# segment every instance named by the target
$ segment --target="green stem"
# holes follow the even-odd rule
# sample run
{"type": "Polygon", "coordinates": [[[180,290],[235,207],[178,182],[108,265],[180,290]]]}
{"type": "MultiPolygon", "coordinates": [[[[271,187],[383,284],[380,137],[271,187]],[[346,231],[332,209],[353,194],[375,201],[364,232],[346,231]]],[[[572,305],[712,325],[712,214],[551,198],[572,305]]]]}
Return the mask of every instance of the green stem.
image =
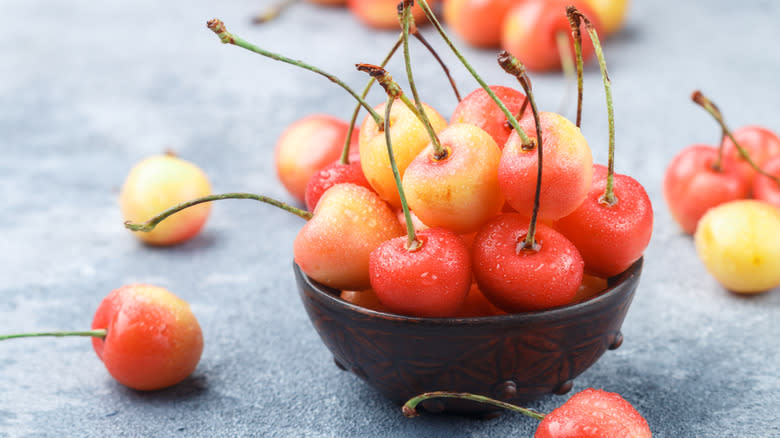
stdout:
{"type": "MultiPolygon", "coordinates": [[[[409,39],[409,30],[410,24],[413,20],[411,13],[411,7],[414,0],[404,0],[398,4],[399,10],[399,17],[401,21],[403,32],[403,49],[405,65],[410,88],[412,92],[417,109],[416,114],[424,126],[431,140],[434,151],[434,157],[437,159],[442,159],[446,157],[447,153],[441,145],[437,136],[424,109],[416,87],[412,72],[408,41],[409,39]]],[[[402,94],[402,100],[404,99],[402,94]]]]}
{"type": "MultiPolygon", "coordinates": [[[[530,80],[527,75],[526,70],[523,64],[507,51],[503,50],[498,56],[499,65],[508,73],[516,77],[521,85],[531,106],[534,119],[537,136],[537,153],[538,157],[537,170],[537,177],[533,209],[528,232],[523,242],[518,244],[516,250],[519,254],[522,251],[538,251],[539,247],[535,239],[535,234],[540,204],[543,162],[543,138],[539,113],[534,97],[530,80]]],[[[526,151],[533,150],[526,148],[522,149],[526,151]]]]}
{"type": "Polygon", "coordinates": [[[143,223],[131,223],[129,220],[124,223],[126,228],[135,231],[147,232],[151,231],[161,222],[168,217],[180,211],[192,206],[207,202],[226,199],[250,199],[255,200],[273,205],[307,220],[313,217],[312,213],[295,207],[280,201],[265,196],[248,193],[227,193],[225,194],[211,195],[185,202],[167,209],[143,223]]]}
{"type": "Polygon", "coordinates": [[[399,170],[395,158],[391,143],[390,126],[389,124],[391,108],[396,98],[389,92],[385,109],[385,139],[392,171],[399,194],[401,204],[405,219],[408,237],[407,246],[407,250],[414,251],[421,247],[421,242],[416,238],[416,234],[403,188],[399,170]]]}
{"type": "Polygon", "coordinates": [[[705,109],[708,113],[712,115],[721,127],[722,131],[733,143],[737,149],[741,157],[758,173],[767,177],[780,186],[780,178],[765,171],[758,166],[750,157],[748,152],[737,142],[732,133],[728,128],[720,111],[715,105],[698,90],[696,90],[692,95],[692,100],[705,109]]]}
{"type": "Polygon", "coordinates": [[[575,50],[577,74],[577,101],[576,124],[577,128],[581,126],[581,120],[583,101],[583,77],[584,63],[582,49],[582,37],[580,27],[580,21],[578,17],[575,13],[576,9],[571,9],[567,8],[567,16],[571,27],[575,50]]]}
{"type": "MultiPolygon", "coordinates": [[[[341,164],[347,164],[348,161],[351,139],[360,109],[362,105],[358,102],[351,117],[344,146],[340,160],[341,164]]],[[[397,41],[388,53],[380,65],[381,67],[385,67],[388,62],[400,47],[403,41],[403,34],[399,34],[397,41]]],[[[371,77],[361,94],[361,98],[365,99],[368,93],[376,80],[374,77],[371,77]]]]}
{"type": "Polygon", "coordinates": [[[444,30],[442,26],[429,6],[426,0],[418,0],[418,3],[425,13],[427,18],[434,26],[442,38],[465,67],[506,116],[510,124],[519,135],[523,145],[527,147],[531,145],[532,141],[522,129],[514,116],[503,103],[489,87],[455,46],[444,30]]]}
{"type": "Polygon", "coordinates": [[[435,391],[421,394],[410,399],[403,405],[402,409],[403,413],[406,417],[411,418],[419,415],[416,410],[418,404],[426,400],[434,398],[453,398],[478,402],[495,406],[520,413],[535,419],[542,420],[546,415],[537,411],[515,405],[497,400],[484,396],[468,393],[464,393],[440,391],[435,391]]]}
{"type": "Polygon", "coordinates": [[[333,75],[301,61],[291,59],[275,53],[267,51],[248,42],[228,32],[223,22],[218,19],[211,19],[207,24],[212,31],[219,36],[220,40],[225,44],[232,44],[261,55],[306,69],[324,76],[344,89],[354,97],[371,115],[379,126],[383,125],[382,118],[365,100],[355,93],[352,89],[339,79],[333,75]]]}
{"type": "Polygon", "coordinates": [[[0,335],[0,341],[10,339],[32,337],[64,337],[71,336],[92,337],[105,338],[107,334],[107,329],[93,329],[95,330],[83,331],[62,331],[44,332],[28,333],[5,335],[0,335]]]}
{"type": "Polygon", "coordinates": [[[556,41],[564,77],[564,94],[560,105],[560,109],[559,113],[564,114],[569,98],[570,85],[576,76],[575,69],[575,64],[570,55],[571,52],[567,34],[564,32],[558,32],[556,35],[556,41]]]}
{"type": "Polygon", "coordinates": [[[286,9],[293,4],[300,0],[282,0],[263,12],[255,16],[252,20],[252,24],[262,24],[270,21],[276,18],[286,9]]]}

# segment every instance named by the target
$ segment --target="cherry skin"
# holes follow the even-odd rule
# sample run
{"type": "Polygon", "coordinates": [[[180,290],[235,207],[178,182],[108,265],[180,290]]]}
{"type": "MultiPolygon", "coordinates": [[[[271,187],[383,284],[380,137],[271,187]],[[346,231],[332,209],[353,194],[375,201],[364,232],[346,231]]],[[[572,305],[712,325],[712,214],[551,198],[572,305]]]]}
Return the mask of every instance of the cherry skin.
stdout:
{"type": "Polygon", "coordinates": [[[513,0],[445,0],[443,7],[444,20],[455,33],[462,39],[473,46],[485,48],[498,48],[501,41],[501,24],[509,8],[517,2],[513,0]]]}
{"type": "Polygon", "coordinates": [[[477,317],[501,315],[505,313],[492,304],[479,289],[478,283],[473,282],[464,303],[456,315],[456,317],[477,317]]]}
{"type": "MultiPolygon", "coordinates": [[[[347,0],[347,6],[354,15],[363,23],[371,27],[379,29],[399,29],[399,21],[397,9],[398,2],[394,0],[347,0]]],[[[412,8],[412,16],[417,24],[425,23],[425,14],[421,7],[416,2],[412,8]]],[[[437,1],[427,1],[432,8],[436,5],[437,1]]]]}
{"type": "Polygon", "coordinates": [[[585,0],[586,4],[592,8],[598,18],[599,22],[603,24],[604,35],[609,36],[618,32],[622,29],[626,21],[629,3],[629,0],[585,0]]]}
{"type": "MultiPolygon", "coordinates": [[[[745,149],[749,157],[759,168],[763,168],[765,164],[769,159],[780,156],[780,138],[773,132],[765,128],[758,126],[746,126],[735,130],[732,134],[740,146],[745,149]]],[[[751,188],[754,179],[758,173],[741,155],[736,147],[729,137],[725,138],[723,146],[724,161],[730,163],[736,167],[739,174],[751,188]]]]}
{"type": "MultiPolygon", "coordinates": [[[[192,163],[171,155],[162,155],[148,158],[133,166],[122,187],[119,201],[124,220],[133,222],[143,220],[163,210],[190,199],[205,196],[211,194],[211,188],[207,178],[201,169],[192,163]]],[[[211,206],[206,203],[176,214],[167,222],[150,233],[133,233],[145,243],[161,246],[172,245],[188,240],[198,234],[208,218],[211,206]]]]}
{"type": "MultiPolygon", "coordinates": [[[[280,136],[275,146],[275,163],[277,175],[280,181],[291,195],[301,203],[305,202],[305,193],[308,182],[315,173],[340,158],[348,130],[348,123],[328,115],[319,114],[305,117],[288,126],[280,136]]],[[[357,139],[358,134],[353,131],[353,140],[357,139]]]]}
{"type": "Polygon", "coordinates": [[[749,190],[749,186],[739,175],[734,168],[724,161],[720,171],[714,169],[713,165],[717,162],[718,150],[711,146],[697,144],[688,147],[679,152],[668,165],[663,180],[663,193],[672,216],[686,233],[693,234],[700,219],[706,211],[713,207],[729,201],[747,198],[749,190]]]}
{"type": "MultiPolygon", "coordinates": [[[[502,149],[513,130],[505,115],[483,88],[478,88],[462,99],[456,107],[450,119],[450,124],[463,123],[468,123],[478,126],[492,136],[498,146],[502,149]]],[[[489,87],[504,104],[513,115],[517,116],[527,98],[522,92],[509,87],[495,85],[489,87]]],[[[533,119],[530,105],[526,105],[524,113],[518,120],[525,118],[533,119]]]]}
{"type": "Polygon", "coordinates": [[[613,206],[600,201],[605,192],[607,181],[607,167],[596,164],[591,188],[584,202],[572,213],[555,222],[555,228],[570,240],[577,247],[585,262],[585,271],[600,277],[611,277],[624,271],[640,257],[649,243],[652,234],[653,220],[653,212],[650,200],[642,185],[630,176],[618,174],[614,174],[614,191],[617,201],[613,206]]]}
{"type": "MultiPolygon", "coordinates": [[[[386,143],[384,131],[377,126],[373,118],[367,116],[360,129],[359,142],[361,164],[364,174],[372,187],[380,196],[394,207],[400,207],[401,203],[390,164],[386,143]]],[[[423,124],[409,108],[399,102],[392,105],[390,117],[390,128],[391,142],[399,173],[403,177],[406,168],[409,164],[429,142],[430,138],[423,124]]],[[[424,109],[429,118],[434,132],[438,132],[445,128],[447,124],[445,119],[431,107],[423,104],[424,109]]],[[[378,113],[384,114],[385,102],[375,108],[378,113]]]]}
{"type": "Polygon", "coordinates": [[[466,246],[457,234],[442,228],[429,228],[415,233],[421,246],[412,250],[407,249],[408,241],[406,236],[395,238],[381,244],[370,256],[371,285],[382,304],[392,312],[404,315],[419,317],[453,317],[463,305],[472,283],[471,260],[466,246]]]}
{"type": "Polygon", "coordinates": [[[616,437],[651,438],[652,434],[646,420],[642,416],[632,405],[618,394],[598,389],[588,388],[572,396],[568,401],[545,416],[537,428],[534,438],[595,438],[616,437]]]}
{"type": "Polygon", "coordinates": [[[500,191],[497,169],[501,158],[501,151],[490,135],[475,125],[463,123],[449,126],[438,134],[440,144],[448,152],[445,159],[437,159],[431,143],[409,164],[403,177],[403,188],[410,208],[422,222],[431,227],[443,227],[460,234],[474,232],[489,219],[499,214],[504,204],[504,198],[500,191]]]}
{"type": "MultiPolygon", "coordinates": [[[[555,113],[542,112],[539,117],[543,135],[543,171],[542,175],[539,219],[543,221],[552,221],[572,213],[584,200],[591,186],[593,167],[593,160],[591,151],[579,128],[565,118],[555,113]]],[[[517,132],[512,132],[503,150],[498,172],[499,181],[507,202],[518,213],[530,217],[533,209],[537,175],[538,155],[537,149],[524,150],[517,132]]],[[[520,126],[533,140],[536,136],[536,127],[531,119],[523,119],[520,126]]]]}
{"type": "Polygon", "coordinates": [[[519,249],[528,232],[528,219],[520,214],[512,213],[504,213],[487,223],[476,235],[472,252],[473,272],[480,289],[489,300],[500,309],[509,313],[536,311],[568,304],[572,302],[582,282],[584,263],[576,247],[561,234],[553,229],[542,224],[537,224],[535,239],[539,250],[519,249]]]}
{"type": "Polygon", "coordinates": [[[606,279],[585,273],[581,284],[574,298],[573,302],[577,303],[585,301],[597,295],[608,287],[608,283],[606,279]]]}
{"type": "Polygon", "coordinates": [[[320,198],[325,191],[334,185],[342,183],[350,183],[362,186],[371,189],[371,187],[363,173],[359,160],[344,164],[339,161],[335,162],[316,172],[311,178],[306,186],[305,197],[305,204],[308,211],[313,212],[320,198]]]}
{"type": "Polygon", "coordinates": [[[382,312],[389,312],[387,308],[381,303],[375,293],[371,288],[363,291],[349,291],[345,290],[340,293],[340,298],[352,304],[371,310],[382,312]]]}
{"type": "MultiPolygon", "coordinates": [[[[768,203],[780,208],[780,187],[775,181],[764,175],[758,174],[755,178],[753,184],[753,192],[754,198],[768,203]]],[[[780,178],[780,156],[771,159],[765,163],[762,170],[767,173],[777,178],[780,178]]]]}
{"type": "MultiPolygon", "coordinates": [[[[570,56],[574,63],[574,44],[571,35],[571,28],[566,13],[566,6],[573,5],[589,17],[600,33],[601,26],[594,12],[583,1],[561,0],[526,0],[517,4],[508,11],[502,24],[502,47],[524,63],[529,70],[536,71],[552,71],[561,69],[561,61],[556,39],[558,34],[562,33],[568,36],[571,50],[570,56]]],[[[588,39],[582,43],[583,59],[588,60],[594,53],[593,45],[588,39]]]]}
{"type": "Polygon", "coordinates": [[[200,326],[191,311],[188,304],[163,288],[142,284],[133,284],[116,289],[103,299],[97,309],[92,322],[92,329],[107,329],[106,338],[92,338],[93,348],[112,376],[122,384],[134,389],[147,391],[160,389],[174,385],[188,377],[195,369],[200,359],[203,347],[203,338],[200,326]]]}
{"type": "Polygon", "coordinates": [[[404,229],[399,222],[393,210],[372,191],[364,187],[352,184],[338,184],[325,191],[314,211],[313,216],[298,233],[293,243],[294,260],[307,275],[318,282],[336,289],[345,290],[367,290],[371,285],[369,273],[369,255],[384,241],[404,234],[404,229]]]}

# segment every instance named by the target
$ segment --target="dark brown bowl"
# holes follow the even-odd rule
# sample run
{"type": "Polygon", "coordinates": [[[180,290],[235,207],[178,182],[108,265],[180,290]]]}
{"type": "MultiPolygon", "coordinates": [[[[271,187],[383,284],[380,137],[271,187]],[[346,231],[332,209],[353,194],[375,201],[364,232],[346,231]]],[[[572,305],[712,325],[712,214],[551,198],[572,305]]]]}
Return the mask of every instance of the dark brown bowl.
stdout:
{"type": "MultiPolygon", "coordinates": [[[[301,298],[311,321],[339,367],[354,373],[393,401],[400,404],[419,393],[441,390],[475,393],[518,404],[539,398],[547,394],[564,394],[571,389],[573,380],[592,365],[608,349],[616,349],[622,342],[621,327],[639,281],[643,262],[641,258],[623,273],[609,279],[609,286],[604,292],[584,302],[539,312],[483,317],[455,318],[419,318],[379,312],[360,307],[340,299],[338,291],[314,282],[293,265],[301,298]]],[[[425,401],[422,407],[431,412],[446,412],[466,414],[482,414],[495,412],[496,408],[462,400],[437,399],[425,401]]]]}

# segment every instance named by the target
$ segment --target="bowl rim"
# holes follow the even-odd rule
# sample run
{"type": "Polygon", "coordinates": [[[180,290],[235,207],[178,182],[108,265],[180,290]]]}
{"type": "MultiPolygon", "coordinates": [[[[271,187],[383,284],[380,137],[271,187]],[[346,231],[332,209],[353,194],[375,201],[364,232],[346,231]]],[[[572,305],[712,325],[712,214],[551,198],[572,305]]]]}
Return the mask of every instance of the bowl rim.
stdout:
{"type": "Polygon", "coordinates": [[[405,322],[410,323],[434,326],[458,326],[491,325],[499,323],[522,323],[542,320],[559,319],[573,314],[577,314],[591,307],[596,307],[611,300],[616,296],[631,290],[630,285],[637,283],[642,270],[644,257],[640,257],[631,266],[621,273],[608,279],[608,288],[597,295],[584,301],[539,311],[535,311],[488,316],[456,317],[416,317],[378,311],[362,307],[341,299],[339,295],[340,291],[321,284],[312,279],[302,271],[297,263],[293,262],[293,266],[296,276],[305,283],[306,287],[315,292],[315,298],[323,304],[332,308],[345,309],[372,319],[380,319],[388,322],[401,323],[405,322]]]}

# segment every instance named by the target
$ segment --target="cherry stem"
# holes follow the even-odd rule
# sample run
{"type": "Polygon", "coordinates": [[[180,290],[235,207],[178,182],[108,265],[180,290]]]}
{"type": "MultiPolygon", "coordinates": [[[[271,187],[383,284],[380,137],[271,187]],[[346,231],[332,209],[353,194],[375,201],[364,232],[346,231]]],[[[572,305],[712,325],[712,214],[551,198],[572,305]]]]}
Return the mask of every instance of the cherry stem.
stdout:
{"type": "Polygon", "coordinates": [[[392,171],[399,194],[401,204],[405,219],[408,238],[407,245],[407,250],[411,252],[420,248],[422,244],[417,238],[410,212],[403,188],[400,175],[394,155],[391,143],[390,126],[390,113],[392,105],[395,100],[393,93],[388,92],[388,97],[385,110],[385,139],[392,171]]]}
{"type": "MultiPolygon", "coordinates": [[[[358,102],[354,110],[349,124],[344,146],[340,160],[340,164],[348,164],[348,160],[351,143],[351,139],[360,109],[362,105],[358,102]]],[[[382,67],[386,66],[386,65],[401,46],[403,42],[403,34],[400,33],[397,40],[380,65],[382,67]]],[[[361,98],[365,99],[376,80],[374,77],[371,77],[361,94],[361,98]]],[[[380,126],[383,130],[384,125],[380,126]]]]}
{"type": "Polygon", "coordinates": [[[371,114],[377,125],[383,126],[383,121],[381,116],[362,98],[358,95],[348,86],[334,75],[323,71],[315,67],[298,60],[294,60],[272,52],[267,51],[248,42],[228,32],[224,24],[221,20],[215,18],[207,22],[208,28],[212,30],[220,39],[225,44],[231,44],[270,58],[300,67],[306,69],[324,76],[344,89],[349,93],[371,114]]]}
{"type": "Polygon", "coordinates": [[[584,63],[582,49],[582,36],[580,26],[580,19],[574,12],[576,10],[570,10],[567,6],[567,15],[571,28],[575,51],[576,63],[577,85],[577,100],[576,123],[577,128],[581,127],[581,120],[583,101],[583,77],[584,63]]]}
{"type": "MultiPolygon", "coordinates": [[[[502,50],[498,56],[498,63],[506,72],[516,77],[520,83],[524,91],[531,106],[536,129],[538,146],[536,145],[538,157],[537,174],[537,178],[533,210],[528,232],[523,242],[518,244],[517,251],[529,250],[538,251],[539,247],[535,240],[535,234],[540,203],[543,161],[543,137],[538,109],[533,96],[532,86],[524,65],[515,57],[505,50],[502,50]]],[[[521,146],[523,151],[529,151],[534,149],[521,146]]]]}
{"type": "Polygon", "coordinates": [[[27,333],[4,335],[0,335],[0,341],[10,339],[32,337],[68,337],[73,336],[90,337],[105,338],[107,334],[107,329],[94,329],[87,331],[61,331],[45,332],[27,333]]]}
{"type": "Polygon", "coordinates": [[[430,120],[425,112],[415,84],[412,72],[408,41],[410,25],[414,25],[411,13],[411,8],[413,4],[413,0],[402,0],[398,5],[398,13],[401,23],[403,31],[403,49],[405,66],[410,88],[412,92],[417,110],[416,113],[423,124],[431,139],[434,151],[434,158],[438,160],[443,159],[447,157],[447,152],[442,146],[431,125],[430,120]]]}
{"type": "Polygon", "coordinates": [[[168,217],[182,210],[199,204],[218,200],[229,199],[251,199],[273,205],[307,220],[312,218],[313,214],[309,212],[266,196],[247,193],[224,193],[226,194],[211,195],[181,203],[165,210],[143,223],[133,223],[127,220],[124,224],[127,229],[134,231],[148,232],[153,230],[158,224],[168,217]]]}
{"type": "Polygon", "coordinates": [[[596,54],[600,68],[605,92],[608,116],[609,138],[608,168],[605,192],[599,199],[599,203],[606,206],[614,206],[618,201],[614,191],[614,171],[615,137],[614,108],[611,87],[611,81],[607,69],[604,55],[596,29],[588,18],[573,6],[567,6],[567,14],[574,28],[579,28],[580,21],[585,25],[596,54]]]}
{"type": "Polygon", "coordinates": [[[468,393],[451,392],[441,391],[434,391],[421,394],[409,399],[402,407],[403,414],[408,418],[418,417],[419,413],[415,410],[418,404],[426,400],[436,398],[453,398],[478,402],[488,404],[524,414],[525,415],[540,420],[544,418],[545,414],[537,411],[497,400],[484,396],[468,393]]]}
{"type": "Polygon", "coordinates": [[[780,178],[774,175],[768,173],[759,167],[750,157],[748,152],[737,142],[732,133],[728,128],[720,111],[716,105],[714,104],[698,90],[693,92],[691,97],[693,101],[705,109],[707,112],[711,114],[720,125],[723,132],[734,144],[742,158],[758,173],[767,177],[780,186],[780,178]]]}
{"type": "Polygon", "coordinates": [[[510,124],[519,135],[523,145],[527,147],[531,146],[532,142],[531,140],[520,126],[513,114],[507,108],[503,103],[490,88],[455,46],[444,30],[442,26],[429,6],[426,0],[418,0],[418,3],[423,10],[429,20],[456,56],[470,73],[506,116],[510,124]]]}
{"type": "Polygon", "coordinates": [[[415,36],[419,41],[422,44],[427,48],[433,57],[437,60],[448,79],[458,102],[460,102],[462,99],[453,77],[452,77],[448,68],[435,50],[419,31],[416,26],[410,30],[411,34],[415,36]]]}
{"type": "Polygon", "coordinates": [[[571,51],[568,36],[565,32],[558,32],[556,35],[556,41],[565,81],[563,98],[560,104],[560,109],[559,113],[563,114],[565,111],[569,97],[570,86],[576,76],[575,69],[575,64],[570,55],[571,51]]]}
{"type": "Polygon", "coordinates": [[[285,10],[290,6],[300,0],[282,0],[261,13],[252,18],[252,24],[262,24],[271,21],[276,18],[285,10]]]}

